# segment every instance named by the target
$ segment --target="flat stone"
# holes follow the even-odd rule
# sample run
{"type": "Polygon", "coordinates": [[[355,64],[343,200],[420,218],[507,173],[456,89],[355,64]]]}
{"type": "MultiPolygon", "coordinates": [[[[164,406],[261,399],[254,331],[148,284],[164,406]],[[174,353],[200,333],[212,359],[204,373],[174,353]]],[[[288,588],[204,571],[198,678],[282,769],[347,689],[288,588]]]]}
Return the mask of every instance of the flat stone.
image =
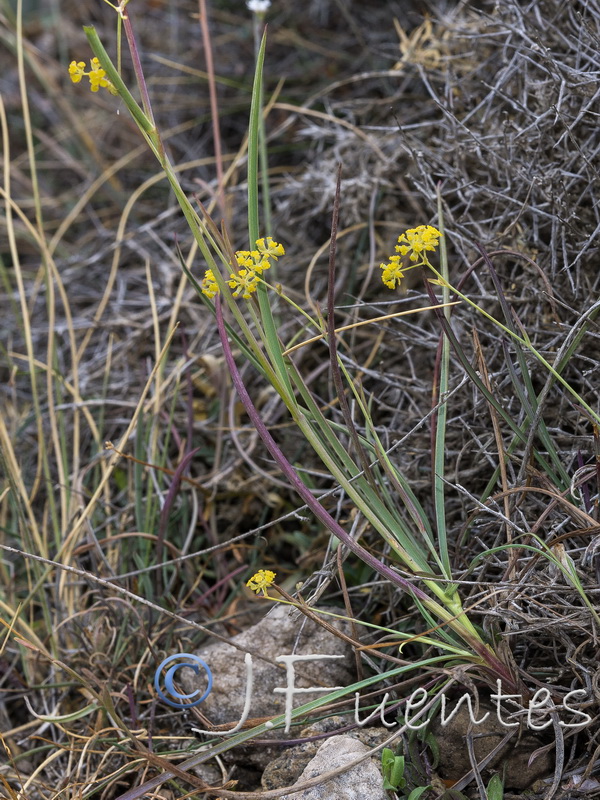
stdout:
{"type": "MultiPolygon", "coordinates": [[[[281,796],[280,800],[388,800],[388,794],[383,788],[383,780],[378,757],[367,758],[359,764],[332,778],[307,789],[281,796]]],[[[349,764],[361,756],[369,752],[370,748],[355,738],[347,735],[339,735],[326,740],[319,748],[316,754],[307,765],[294,785],[300,786],[307,781],[349,764]]]]}
{"type": "MultiPolygon", "coordinates": [[[[292,785],[315,755],[325,740],[324,738],[312,738],[311,740],[292,747],[288,747],[271,761],[266,767],[262,775],[261,784],[264,790],[278,789],[292,785]]],[[[341,731],[352,721],[352,717],[336,715],[319,720],[300,731],[300,738],[313,737],[340,730],[339,736],[344,735],[357,739],[370,748],[375,747],[389,737],[390,733],[388,729],[381,727],[370,727],[366,728],[356,727],[348,731],[341,731]]]]}

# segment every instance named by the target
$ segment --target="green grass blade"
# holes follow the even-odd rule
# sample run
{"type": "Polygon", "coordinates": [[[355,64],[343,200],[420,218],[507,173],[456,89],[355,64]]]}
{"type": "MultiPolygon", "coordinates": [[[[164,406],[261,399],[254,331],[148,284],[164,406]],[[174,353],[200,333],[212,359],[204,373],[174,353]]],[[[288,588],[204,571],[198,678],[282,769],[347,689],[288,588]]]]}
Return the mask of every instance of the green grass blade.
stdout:
{"type": "MultiPolygon", "coordinates": [[[[437,540],[443,573],[447,579],[451,581],[452,573],[448,549],[445,509],[445,446],[447,415],[447,405],[446,401],[449,385],[450,343],[447,337],[442,334],[441,341],[439,384],[434,395],[437,401],[437,409],[432,418],[434,428],[433,477],[433,491],[437,540]]],[[[448,271],[448,262],[444,231],[444,224],[441,193],[438,186],[438,227],[441,234],[440,239],[440,255],[441,271],[444,281],[442,288],[442,302],[447,304],[450,300],[450,293],[448,271]]],[[[449,323],[451,309],[447,307],[442,312],[449,323]]]]}

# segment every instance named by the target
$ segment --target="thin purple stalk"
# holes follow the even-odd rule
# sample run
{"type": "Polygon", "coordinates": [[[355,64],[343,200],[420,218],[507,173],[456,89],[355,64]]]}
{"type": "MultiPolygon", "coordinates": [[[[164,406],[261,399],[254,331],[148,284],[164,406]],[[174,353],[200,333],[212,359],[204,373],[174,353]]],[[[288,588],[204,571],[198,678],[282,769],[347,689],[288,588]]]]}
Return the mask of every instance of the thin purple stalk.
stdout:
{"type": "MultiPolygon", "coordinates": [[[[166,496],[164,504],[159,517],[158,533],[156,545],[156,558],[158,564],[161,561],[168,522],[172,507],[180,488],[182,478],[184,473],[194,456],[200,450],[199,446],[185,455],[176,469],[173,475],[172,481],[166,496]]],[[[162,581],[162,576],[158,572],[156,580],[160,588],[162,581]]]]}
{"type": "MultiPolygon", "coordinates": [[[[194,607],[197,608],[204,604],[207,598],[212,594],[225,587],[228,582],[233,580],[237,575],[245,572],[248,568],[248,564],[243,564],[220,579],[198,598],[194,599],[194,607]]],[[[219,604],[223,600],[219,597],[219,604]]],[[[220,613],[220,604],[219,609],[216,613],[220,613]]]]}
{"type": "Polygon", "coordinates": [[[155,131],[160,157],[165,157],[162,141],[154,120],[150,99],[145,79],[142,68],[139,52],[129,14],[124,8],[121,12],[121,17],[127,40],[137,81],[139,87],[143,108],[155,131]]]}
{"type": "MultiPolygon", "coordinates": [[[[185,451],[189,453],[192,449],[194,434],[194,391],[192,375],[192,363],[190,359],[184,371],[184,375],[186,384],[186,396],[185,400],[187,420],[186,421],[186,433],[187,439],[185,451]]],[[[188,340],[184,329],[182,327],[181,332],[182,345],[184,353],[188,354],[188,340]]]]}
{"type": "Polygon", "coordinates": [[[348,534],[311,493],[298,476],[290,463],[274,440],[255,407],[247,391],[238,369],[228,340],[219,296],[217,295],[215,305],[217,325],[227,365],[237,392],[256,430],[274,459],[290,483],[319,520],[325,525],[328,530],[363,561],[400,589],[408,592],[421,601],[428,602],[432,599],[422,590],[400,576],[361,546],[348,534]]]}
{"type": "Polygon", "coordinates": [[[368,459],[359,439],[354,423],[344,388],[341,372],[338,362],[337,345],[335,326],[335,273],[340,200],[342,165],[338,164],[336,187],[333,206],[329,260],[327,304],[327,333],[330,361],[330,368],[340,407],[343,416],[355,450],[360,460],[366,478],[374,491],[378,493],[368,459]]]}
{"type": "Polygon", "coordinates": [[[139,720],[136,709],[134,696],[131,684],[127,683],[126,686],[126,694],[128,702],[132,727],[133,729],[137,729],[139,726],[139,720]]]}
{"type": "MultiPolygon", "coordinates": [[[[587,481],[584,481],[581,485],[582,499],[583,497],[585,511],[589,514],[592,510],[593,506],[591,500],[590,488],[587,481]]],[[[580,450],[578,448],[577,453],[577,461],[578,469],[581,469],[585,466],[583,456],[580,450]]]]}

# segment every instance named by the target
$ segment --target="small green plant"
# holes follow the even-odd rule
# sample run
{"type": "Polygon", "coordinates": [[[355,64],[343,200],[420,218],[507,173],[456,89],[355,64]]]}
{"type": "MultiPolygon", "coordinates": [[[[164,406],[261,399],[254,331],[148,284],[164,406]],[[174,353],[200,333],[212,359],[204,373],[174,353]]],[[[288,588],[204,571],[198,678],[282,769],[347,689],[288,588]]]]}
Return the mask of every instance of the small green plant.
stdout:
{"type": "MultiPolygon", "coordinates": [[[[141,108],[122,80],[93,28],[84,29],[97,61],[95,75],[115,88],[125,103],[168,178],[206,264],[203,278],[199,281],[181,258],[182,266],[208,310],[215,315],[227,366],[242,403],[266,446],[291,485],[328,531],[379,575],[410,596],[422,614],[428,633],[417,635],[395,632],[400,641],[418,641],[421,647],[436,647],[447,667],[453,663],[473,664],[489,682],[501,679],[506,687],[517,688],[517,679],[465,613],[452,574],[445,519],[443,478],[445,417],[443,395],[447,386],[449,367],[449,346],[445,339],[435,440],[436,467],[435,486],[436,519],[433,524],[400,470],[389,457],[363,395],[337,352],[333,300],[335,229],[338,220],[334,217],[327,323],[314,318],[294,304],[281,289],[276,292],[263,278],[271,260],[284,255],[284,247],[260,232],[258,157],[262,134],[262,70],[266,40],[264,36],[258,52],[250,118],[248,149],[248,239],[256,249],[234,251],[225,232],[219,231],[207,214],[198,215],[182,188],[166,154],[154,121],[131,22],[122,3],[117,9],[130,49],[142,100],[141,108]],[[392,564],[386,563],[350,535],[306,487],[263,422],[247,390],[233,354],[232,341],[279,395],[295,425],[334,479],[390,549],[392,564]],[[348,435],[354,446],[350,450],[342,443],[338,426],[324,415],[289,353],[298,342],[281,342],[273,311],[273,297],[280,298],[303,316],[303,324],[297,335],[308,325],[328,342],[331,369],[348,435]],[[359,435],[348,411],[347,391],[362,414],[365,433],[359,435]],[[402,573],[393,567],[393,561],[402,566],[402,573]],[[226,308],[234,323],[226,320],[226,308]]],[[[381,269],[385,285],[394,289],[406,269],[419,267],[435,271],[434,281],[442,281],[444,296],[441,303],[432,295],[432,307],[449,310],[449,284],[432,267],[428,257],[441,245],[443,274],[448,272],[442,231],[430,226],[419,226],[399,236],[396,255],[381,269]]],[[[275,574],[264,570],[248,582],[251,588],[265,593],[275,574]]],[[[389,777],[399,782],[402,760],[390,762],[386,755],[389,777]]],[[[77,63],[69,71],[79,81],[84,73],[77,63]]],[[[412,662],[410,669],[423,668],[429,659],[412,662]]]]}
{"type": "Polygon", "coordinates": [[[431,789],[430,785],[415,785],[414,771],[412,762],[407,770],[406,758],[403,754],[398,755],[391,748],[384,748],[381,755],[382,773],[384,781],[383,787],[386,791],[393,792],[395,795],[403,800],[419,800],[420,797],[431,789]]]}
{"type": "Polygon", "coordinates": [[[504,796],[504,791],[503,782],[499,774],[495,773],[490,780],[486,788],[488,800],[503,800],[504,796]]]}
{"type": "Polygon", "coordinates": [[[395,754],[390,748],[383,748],[381,756],[382,771],[384,780],[383,787],[386,790],[392,790],[396,792],[402,789],[406,786],[406,781],[404,777],[405,763],[404,756],[395,754]]]}

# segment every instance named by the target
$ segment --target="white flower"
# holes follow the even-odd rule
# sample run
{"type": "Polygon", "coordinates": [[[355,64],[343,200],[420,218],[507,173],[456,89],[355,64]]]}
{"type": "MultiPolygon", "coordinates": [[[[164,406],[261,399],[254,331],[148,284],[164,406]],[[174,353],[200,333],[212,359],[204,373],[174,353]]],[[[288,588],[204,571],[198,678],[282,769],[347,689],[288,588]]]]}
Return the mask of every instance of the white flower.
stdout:
{"type": "Polygon", "coordinates": [[[246,4],[249,10],[257,14],[264,14],[269,8],[271,4],[271,0],[247,0],[246,4]]]}

